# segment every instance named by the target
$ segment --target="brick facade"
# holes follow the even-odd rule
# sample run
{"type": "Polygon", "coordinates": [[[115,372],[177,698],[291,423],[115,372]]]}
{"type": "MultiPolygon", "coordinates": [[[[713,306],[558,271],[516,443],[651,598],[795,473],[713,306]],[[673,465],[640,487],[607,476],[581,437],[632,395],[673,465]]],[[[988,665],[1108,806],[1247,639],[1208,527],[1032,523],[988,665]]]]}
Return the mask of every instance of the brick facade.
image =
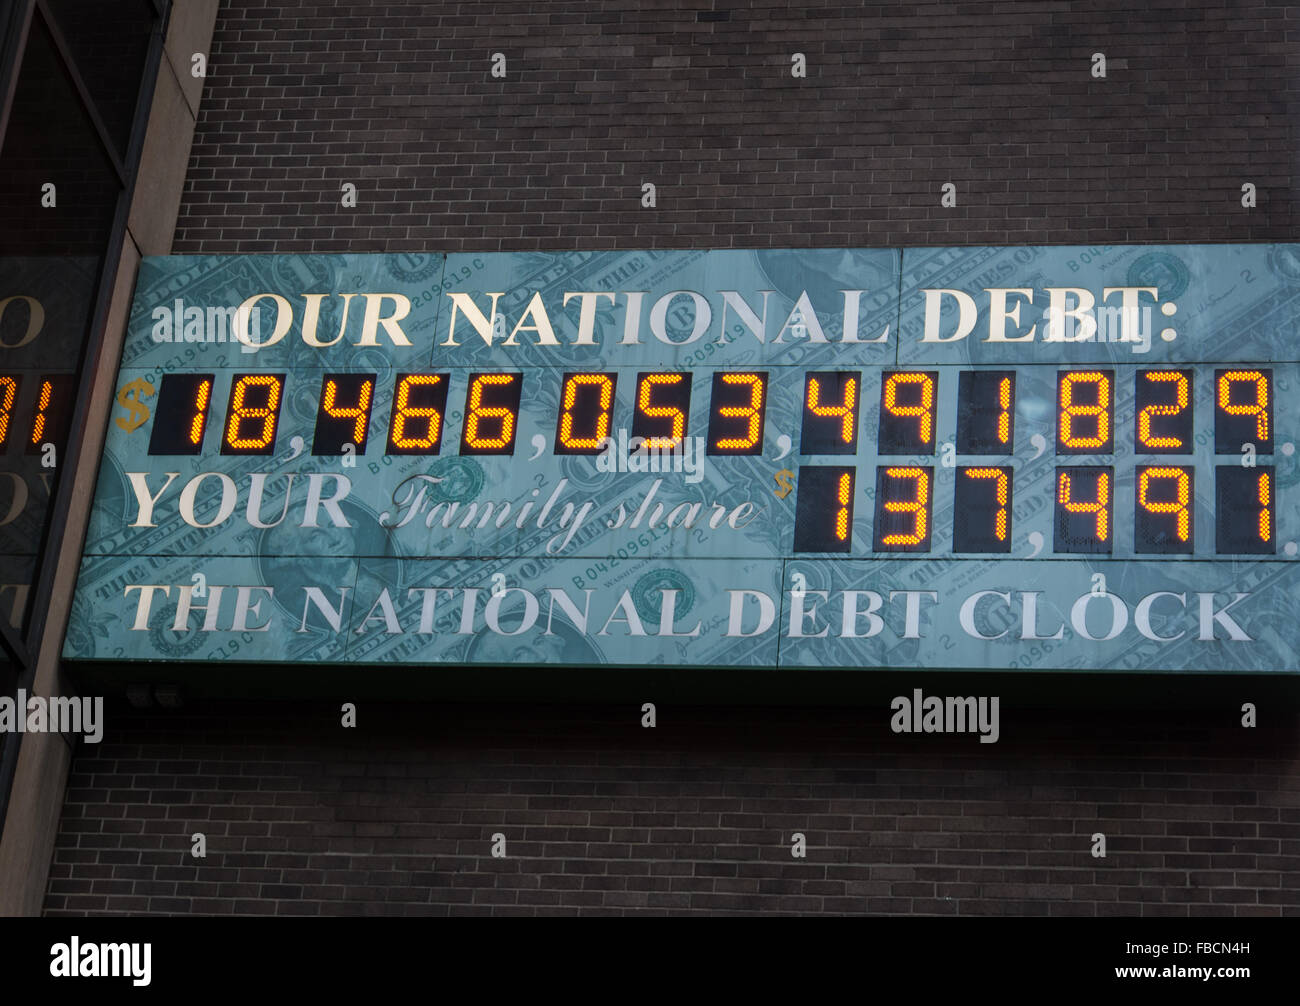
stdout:
{"type": "Polygon", "coordinates": [[[984,746],[971,737],[910,737],[889,732],[887,703],[859,710],[661,707],[655,730],[640,727],[640,706],[433,706],[411,709],[362,702],[355,734],[339,728],[336,704],[209,705],[191,712],[114,716],[115,727],[99,748],[83,747],[73,767],[46,911],[359,914],[740,911],[1163,916],[1300,913],[1300,778],[1295,767],[1296,719],[1246,735],[1227,714],[1142,715],[1112,710],[1073,716],[1004,709],[1004,737],[984,746]],[[207,835],[207,860],[189,856],[193,832],[207,835]],[[1107,858],[1093,859],[1091,835],[1107,835],[1107,858]],[[790,855],[794,832],[807,836],[807,858],[790,855]],[[494,834],[506,835],[506,858],[491,856],[494,834]]]}
{"type": "MultiPolygon", "coordinates": [[[[221,7],[176,237],[175,253],[1161,242],[1294,240],[1300,9],[1267,3],[1186,2],[1138,9],[1127,3],[846,4],[577,2],[325,4],[228,0],[221,7]],[[358,208],[339,206],[342,183],[358,186],[358,208]],[[507,79],[491,78],[491,53],[507,56],[507,79]],[[657,208],[641,208],[641,183],[657,185],[657,208]],[[944,182],[957,185],[957,208],[939,206],[944,182]],[[1089,75],[1094,51],[1107,57],[1105,80],[1089,75]],[[807,57],[807,79],[791,77],[791,54],[807,57]],[[1258,207],[1241,207],[1242,183],[1257,186],[1258,207]]],[[[1116,698],[1103,707],[1063,699],[1003,705],[1003,741],[892,735],[886,699],[849,707],[662,706],[656,730],[641,729],[639,701],[607,705],[363,705],[356,732],[337,727],[337,703],[198,703],[176,713],[115,711],[105,743],[77,750],[52,872],[46,911],[352,914],[745,911],[1067,915],[1300,914],[1300,722],[1285,688],[1252,732],[1237,725],[1252,685],[1206,686],[1198,707],[1164,710],[1158,694],[1126,708],[1127,677],[1101,676],[1086,686],[1116,698]],[[188,856],[192,832],[207,834],[208,859],[188,856]],[[807,859],[790,857],[791,833],[807,835],[807,859]],[[1093,833],[1107,835],[1107,858],[1090,855],[1093,833]],[[506,835],[507,858],[489,855],[494,833],[506,835]]],[[[970,676],[964,692],[994,690],[970,676]]]]}

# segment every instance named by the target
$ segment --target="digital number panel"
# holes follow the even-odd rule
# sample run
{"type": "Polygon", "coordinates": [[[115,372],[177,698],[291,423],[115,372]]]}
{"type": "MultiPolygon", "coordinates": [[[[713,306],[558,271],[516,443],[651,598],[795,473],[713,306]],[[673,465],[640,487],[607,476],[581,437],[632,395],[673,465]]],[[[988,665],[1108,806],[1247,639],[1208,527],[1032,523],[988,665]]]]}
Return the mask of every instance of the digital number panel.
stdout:
{"type": "Polygon", "coordinates": [[[1062,371],[1058,376],[1057,415],[1057,454],[1063,455],[1070,454],[1105,455],[1114,453],[1114,370],[1109,370],[1062,371]]]}
{"type": "Polygon", "coordinates": [[[847,553],[851,551],[854,519],[856,470],[852,467],[826,466],[801,466],[799,472],[793,548],[795,552],[834,552],[847,553]]]}
{"type": "Polygon", "coordinates": [[[1273,554],[1276,550],[1275,521],[1274,470],[1272,466],[1245,468],[1238,465],[1216,467],[1216,551],[1221,554],[1273,554]]]}
{"type": "Polygon", "coordinates": [[[214,373],[200,374],[167,374],[162,377],[148,450],[149,455],[196,455],[201,453],[207,426],[215,378],[214,373]]]}
{"type": "Polygon", "coordinates": [[[568,372],[563,375],[554,442],[554,452],[559,455],[598,454],[605,448],[605,440],[613,428],[613,415],[617,382],[617,374],[603,372],[581,373],[568,372]]]}
{"type": "Polygon", "coordinates": [[[932,516],[933,484],[933,467],[899,465],[878,467],[874,524],[874,550],[882,552],[926,552],[930,551],[932,516]]]}
{"type": "Polygon", "coordinates": [[[1054,551],[1062,553],[1111,553],[1113,549],[1113,525],[1114,468],[1109,466],[1099,467],[1069,466],[1056,469],[1056,495],[1054,517],[1054,551]]]}
{"type": "Polygon", "coordinates": [[[222,455],[249,454],[269,455],[273,453],[283,396],[285,374],[240,374],[234,376],[226,411],[226,424],[221,449],[222,455]]]}
{"type": "Polygon", "coordinates": [[[398,374],[395,384],[386,449],[387,455],[436,455],[440,453],[450,381],[449,373],[410,374],[398,374]]]}
{"type": "Polygon", "coordinates": [[[1191,454],[1194,449],[1193,373],[1188,370],[1141,370],[1136,374],[1134,395],[1135,411],[1134,447],[1136,453],[1163,454],[1191,454]]]}
{"type": "MultiPolygon", "coordinates": [[[[1278,529],[1278,483],[1272,466],[1252,462],[1276,450],[1289,471],[1294,447],[1275,427],[1279,386],[1274,367],[1034,367],[1012,369],[858,370],[741,369],[537,371],[333,372],[302,374],[227,372],[147,374],[134,402],[146,402],[157,382],[152,421],[140,436],[152,456],[279,455],[286,415],[302,424],[304,385],[310,384],[315,413],[294,431],[318,458],[344,455],[377,456],[499,455],[527,465],[543,455],[514,454],[524,430],[551,455],[599,456],[628,432],[655,452],[680,451],[687,436],[701,442],[722,483],[757,498],[789,484],[794,528],[781,550],[848,554],[870,554],[1197,556],[1295,555],[1295,548],[1278,529]],[[1032,463],[1047,450],[1046,437],[1073,462],[1032,463]],[[882,409],[864,418],[861,403],[878,397],[882,409]],[[537,396],[548,402],[544,416],[528,404],[537,396]],[[919,463],[943,448],[943,465],[919,463]],[[452,394],[464,408],[448,412],[452,394]]],[[[32,454],[64,434],[71,376],[0,374],[0,448],[32,454]]]]}
{"type": "Polygon", "coordinates": [[[1238,369],[1217,369],[1215,375],[1215,454],[1240,454],[1247,444],[1252,444],[1255,454],[1273,454],[1273,373],[1271,369],[1242,368],[1238,369]]]}
{"type": "Polygon", "coordinates": [[[879,455],[903,455],[934,454],[935,446],[937,392],[939,377],[938,371],[910,372],[886,372],[882,376],[878,447],[879,455]]]}
{"type": "Polygon", "coordinates": [[[321,395],[313,439],[312,454],[318,456],[341,456],[348,444],[357,455],[365,453],[376,382],[376,375],[326,374],[322,380],[321,395]]]}
{"type": "Polygon", "coordinates": [[[1013,452],[1015,427],[1015,398],[1016,376],[1013,371],[967,371],[959,373],[957,435],[956,453],[972,455],[1007,455],[1013,452]]]}
{"type": "Polygon", "coordinates": [[[707,452],[711,455],[761,455],[763,451],[763,438],[767,396],[768,374],[751,372],[719,372],[714,374],[710,409],[707,452]]]}
{"type": "Polygon", "coordinates": [[[840,455],[857,453],[862,377],[861,372],[841,372],[819,371],[805,375],[801,418],[800,453],[804,455],[840,455]]]}
{"type": "Polygon", "coordinates": [[[44,455],[51,444],[59,454],[66,443],[71,420],[75,379],[74,374],[27,374],[0,374],[0,454],[11,448],[25,455],[44,455]]]}
{"type": "Polygon", "coordinates": [[[465,402],[460,454],[467,455],[492,454],[513,454],[517,430],[523,375],[519,373],[477,373],[469,375],[465,402]]]}
{"type": "Polygon", "coordinates": [[[956,471],[954,498],[953,552],[958,553],[1006,553],[1011,551],[1014,469],[1009,466],[959,466],[956,471]]]}
{"type": "Polygon", "coordinates": [[[1138,466],[1136,472],[1134,552],[1138,553],[1177,554],[1192,554],[1194,550],[1194,467],[1162,465],[1158,466],[1138,466]]]}
{"type": "Polygon", "coordinates": [[[16,427],[16,410],[21,377],[17,375],[0,375],[0,450],[4,449],[9,440],[11,430],[16,427]]]}
{"type": "Polygon", "coordinates": [[[689,422],[692,376],[690,372],[670,372],[666,373],[642,373],[638,375],[634,412],[631,430],[633,438],[642,438],[643,445],[647,450],[670,451],[678,448],[689,432],[689,422]]]}

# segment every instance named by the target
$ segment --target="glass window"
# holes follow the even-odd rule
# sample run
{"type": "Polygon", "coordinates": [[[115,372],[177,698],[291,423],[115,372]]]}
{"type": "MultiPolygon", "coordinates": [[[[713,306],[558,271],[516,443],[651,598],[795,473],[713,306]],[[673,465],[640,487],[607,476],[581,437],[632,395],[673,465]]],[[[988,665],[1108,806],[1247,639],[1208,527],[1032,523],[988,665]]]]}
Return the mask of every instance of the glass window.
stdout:
{"type": "Polygon", "coordinates": [[[77,375],[121,183],[39,16],[35,16],[24,52],[9,123],[0,151],[0,618],[15,628],[26,623],[28,599],[54,493],[68,457],[66,450],[77,375]]]}
{"type": "Polygon", "coordinates": [[[108,132],[120,160],[125,161],[136,103],[145,67],[150,34],[155,15],[147,0],[46,0],[46,5],[69,50],[73,62],[108,132]]]}

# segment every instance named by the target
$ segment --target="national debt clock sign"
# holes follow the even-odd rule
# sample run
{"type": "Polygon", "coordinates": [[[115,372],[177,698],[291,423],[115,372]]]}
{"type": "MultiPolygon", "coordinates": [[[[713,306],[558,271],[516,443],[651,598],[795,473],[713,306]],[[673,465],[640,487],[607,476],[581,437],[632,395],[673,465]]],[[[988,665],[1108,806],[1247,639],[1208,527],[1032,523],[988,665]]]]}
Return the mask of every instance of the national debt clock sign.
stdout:
{"type": "MultiPolygon", "coordinates": [[[[1300,245],[1151,246],[158,257],[141,266],[64,654],[73,661],[258,664],[353,665],[576,667],[889,668],[1294,672],[1300,631],[1300,426],[1300,245]]],[[[33,417],[9,413],[15,431],[33,417]]]]}

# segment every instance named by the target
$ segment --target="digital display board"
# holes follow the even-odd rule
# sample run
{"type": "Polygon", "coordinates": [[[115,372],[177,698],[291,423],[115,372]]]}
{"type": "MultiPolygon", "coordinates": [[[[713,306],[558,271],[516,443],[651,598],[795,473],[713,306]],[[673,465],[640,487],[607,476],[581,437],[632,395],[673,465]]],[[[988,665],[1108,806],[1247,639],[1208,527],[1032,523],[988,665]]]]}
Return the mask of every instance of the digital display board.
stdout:
{"type": "Polygon", "coordinates": [[[1300,251],[1289,245],[1160,247],[197,257],[144,260],[118,385],[149,390],[149,419],[129,430],[111,424],[65,655],[80,660],[623,665],[1295,671],[1300,495],[1294,450],[1300,345],[1291,335],[1300,292],[1300,251]]]}

